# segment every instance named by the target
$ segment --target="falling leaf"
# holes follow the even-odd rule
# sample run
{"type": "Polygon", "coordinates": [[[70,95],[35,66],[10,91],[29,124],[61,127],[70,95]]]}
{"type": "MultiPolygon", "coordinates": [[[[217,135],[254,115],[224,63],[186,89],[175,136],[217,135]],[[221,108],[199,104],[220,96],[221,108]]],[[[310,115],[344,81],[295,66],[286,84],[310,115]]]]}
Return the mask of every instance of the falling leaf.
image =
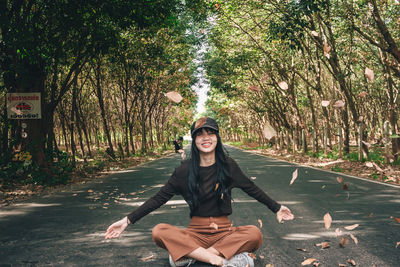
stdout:
{"type": "Polygon", "coordinates": [[[323,48],[324,54],[328,59],[330,58],[330,54],[329,53],[331,49],[331,48],[326,41],[325,43],[324,41],[324,45],[323,48]]]}
{"type": "Polygon", "coordinates": [[[325,228],[328,229],[330,228],[332,222],[332,218],[330,214],[328,213],[327,212],[324,216],[324,220],[325,228]]]}
{"type": "Polygon", "coordinates": [[[349,259],[346,261],[352,265],[352,266],[356,266],[356,264],[354,260],[350,259],[349,259]]]}
{"type": "Polygon", "coordinates": [[[218,225],[216,223],[212,222],[209,226],[215,229],[216,230],[218,230],[218,225]]]}
{"type": "Polygon", "coordinates": [[[338,228],[336,228],[335,231],[337,237],[342,235],[342,231],[338,228]]]}
{"type": "Polygon", "coordinates": [[[356,245],[357,243],[358,245],[358,239],[352,234],[350,234],[350,236],[356,245]]]}
{"type": "Polygon", "coordinates": [[[322,107],[326,107],[330,105],[330,101],[328,100],[322,100],[321,103],[322,107]]]}
{"type": "Polygon", "coordinates": [[[337,178],[338,183],[343,183],[344,181],[345,180],[341,177],[337,177],[336,180],[337,178]]]}
{"type": "Polygon", "coordinates": [[[171,91],[169,92],[164,95],[172,101],[176,103],[180,103],[181,102],[183,98],[182,97],[178,92],[174,91],[171,91]]]}
{"type": "Polygon", "coordinates": [[[147,257],[142,257],[141,260],[142,261],[144,262],[149,261],[155,258],[155,256],[153,255],[151,255],[147,257]]]}
{"type": "Polygon", "coordinates": [[[316,262],[316,259],[312,258],[310,258],[305,260],[300,264],[303,266],[312,264],[315,260],[316,262]]]}
{"type": "Polygon", "coordinates": [[[268,123],[265,123],[263,130],[264,137],[268,140],[269,140],[275,136],[277,135],[277,134],[274,128],[267,122],[268,123]]]}
{"type": "Polygon", "coordinates": [[[370,168],[374,167],[372,166],[374,165],[370,162],[366,162],[365,165],[370,168]]]}
{"type": "Polygon", "coordinates": [[[330,243],[328,242],[323,242],[315,245],[317,246],[321,246],[322,249],[329,248],[330,247],[330,243]]]}
{"type": "Polygon", "coordinates": [[[368,95],[368,93],[364,91],[359,93],[359,97],[364,97],[368,95]]]}
{"type": "Polygon", "coordinates": [[[345,236],[343,237],[342,238],[340,242],[340,246],[342,247],[345,247],[349,241],[349,239],[345,236]]]}
{"type": "Polygon", "coordinates": [[[334,108],[341,108],[345,106],[345,102],[342,100],[337,100],[333,105],[334,108]]]}
{"type": "Polygon", "coordinates": [[[296,169],[292,174],[292,178],[290,182],[290,185],[293,184],[293,183],[296,179],[298,175],[298,169],[296,169]]]}
{"type": "Polygon", "coordinates": [[[356,224],[352,225],[344,227],[346,230],[352,230],[358,227],[359,225],[360,224],[356,224]]]}
{"type": "Polygon", "coordinates": [[[318,37],[319,36],[318,33],[319,32],[313,31],[311,32],[313,36],[318,37]]]}
{"type": "Polygon", "coordinates": [[[369,82],[373,83],[374,81],[374,74],[373,70],[372,70],[367,67],[365,69],[365,75],[369,82]]]}
{"type": "Polygon", "coordinates": [[[282,82],[278,82],[278,86],[283,90],[287,90],[289,87],[288,88],[288,83],[285,81],[280,81],[282,82]]]}
{"type": "Polygon", "coordinates": [[[260,87],[256,86],[249,86],[249,88],[250,90],[255,92],[260,91],[260,87]]]}
{"type": "Polygon", "coordinates": [[[263,224],[261,219],[258,219],[258,222],[260,226],[260,228],[262,228],[263,224]]]}

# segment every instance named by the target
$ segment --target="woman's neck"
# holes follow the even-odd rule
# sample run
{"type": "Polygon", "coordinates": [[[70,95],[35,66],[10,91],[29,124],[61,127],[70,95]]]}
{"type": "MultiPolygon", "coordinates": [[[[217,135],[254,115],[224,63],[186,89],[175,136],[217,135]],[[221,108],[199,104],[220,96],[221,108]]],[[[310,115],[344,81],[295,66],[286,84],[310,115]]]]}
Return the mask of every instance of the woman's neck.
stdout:
{"type": "Polygon", "coordinates": [[[211,152],[213,153],[200,153],[200,165],[201,167],[205,167],[213,165],[216,162],[215,157],[215,151],[211,152]]]}

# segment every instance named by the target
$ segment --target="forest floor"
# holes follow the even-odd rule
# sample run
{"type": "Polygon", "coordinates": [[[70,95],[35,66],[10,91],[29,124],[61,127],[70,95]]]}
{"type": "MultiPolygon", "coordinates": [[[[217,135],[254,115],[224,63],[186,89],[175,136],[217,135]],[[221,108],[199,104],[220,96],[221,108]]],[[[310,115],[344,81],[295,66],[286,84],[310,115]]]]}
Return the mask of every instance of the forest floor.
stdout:
{"type": "MultiPolygon", "coordinates": [[[[289,153],[285,150],[263,149],[255,149],[251,144],[243,145],[233,144],[236,146],[251,152],[261,154],[273,158],[298,164],[303,166],[307,166],[337,172],[339,177],[341,173],[378,181],[395,184],[400,184],[400,165],[385,166],[372,162],[360,162],[341,159],[336,160],[324,157],[313,157],[299,153],[289,153]]],[[[136,166],[145,162],[147,162],[172,153],[170,150],[157,154],[131,157],[116,161],[105,160],[105,165],[103,169],[92,173],[87,173],[81,169],[71,174],[71,178],[67,184],[52,186],[44,186],[32,184],[24,184],[16,185],[12,188],[5,189],[0,186],[0,208],[38,195],[45,195],[64,190],[69,186],[81,183],[83,184],[94,179],[102,178],[107,175],[118,170],[136,166]]]]}

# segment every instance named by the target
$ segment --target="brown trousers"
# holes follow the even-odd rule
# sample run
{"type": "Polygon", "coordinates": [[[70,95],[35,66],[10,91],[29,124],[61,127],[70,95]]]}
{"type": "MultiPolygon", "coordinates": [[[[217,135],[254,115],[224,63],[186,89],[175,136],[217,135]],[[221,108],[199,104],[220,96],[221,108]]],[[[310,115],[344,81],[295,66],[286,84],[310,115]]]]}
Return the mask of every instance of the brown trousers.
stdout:
{"type": "Polygon", "coordinates": [[[168,250],[174,261],[178,260],[196,249],[200,247],[207,248],[212,247],[216,249],[224,258],[229,259],[234,255],[243,252],[253,252],[261,246],[262,242],[262,234],[258,227],[250,225],[234,227],[226,215],[221,217],[193,217],[187,228],[180,228],[167,224],[162,223],[155,226],[152,232],[153,241],[160,247],[168,250]]]}

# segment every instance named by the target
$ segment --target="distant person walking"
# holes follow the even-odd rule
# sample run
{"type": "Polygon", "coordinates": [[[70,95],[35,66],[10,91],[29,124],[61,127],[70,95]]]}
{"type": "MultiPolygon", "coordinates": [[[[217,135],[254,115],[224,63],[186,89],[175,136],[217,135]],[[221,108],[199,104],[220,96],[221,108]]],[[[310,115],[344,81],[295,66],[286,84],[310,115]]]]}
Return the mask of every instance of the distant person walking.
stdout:
{"type": "Polygon", "coordinates": [[[276,213],[278,220],[292,220],[294,216],[289,209],[273,200],[251,180],[243,173],[235,161],[225,153],[219,134],[219,127],[215,120],[205,117],[195,121],[191,127],[192,142],[190,159],[184,161],[177,167],[168,181],[155,195],[127,216],[108,227],[105,235],[106,239],[119,237],[129,224],[133,224],[146,215],[160,207],[175,195],[182,195],[189,206],[191,221],[188,227],[183,229],[166,223],[160,223],[153,228],[152,234],[154,242],[159,246],[165,249],[170,253],[169,260],[171,266],[189,266],[196,260],[217,266],[236,267],[254,266],[253,259],[249,256],[249,252],[254,252],[262,245],[262,234],[258,227],[253,225],[239,226],[233,226],[228,217],[232,213],[231,200],[231,189],[240,188],[250,196],[267,206],[272,212],[276,213]]]}
{"type": "Polygon", "coordinates": [[[184,159],[185,157],[185,153],[183,149],[183,143],[182,145],[183,139],[183,137],[181,136],[179,137],[177,137],[179,138],[173,141],[175,152],[176,153],[181,153],[181,158],[184,159]]]}

